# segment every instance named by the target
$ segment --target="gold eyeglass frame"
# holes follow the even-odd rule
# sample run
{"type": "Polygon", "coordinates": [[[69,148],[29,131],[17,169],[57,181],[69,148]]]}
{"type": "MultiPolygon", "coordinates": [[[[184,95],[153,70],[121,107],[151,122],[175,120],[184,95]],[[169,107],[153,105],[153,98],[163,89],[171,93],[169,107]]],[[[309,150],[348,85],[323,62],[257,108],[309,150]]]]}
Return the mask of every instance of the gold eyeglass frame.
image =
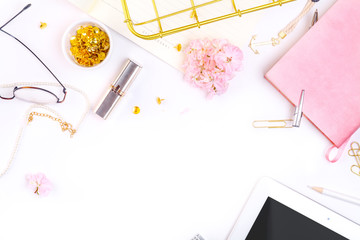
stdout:
{"type": "Polygon", "coordinates": [[[191,4],[191,7],[182,10],[167,14],[163,16],[159,16],[155,0],[152,0],[153,6],[156,16],[156,18],[143,22],[139,23],[135,23],[132,21],[126,0],[121,0],[122,5],[125,17],[125,22],[130,31],[136,36],[143,39],[147,40],[151,40],[160,38],[176,33],[195,28],[199,28],[204,25],[230,18],[237,16],[241,17],[244,14],[250,13],[269,8],[276,6],[281,6],[284,4],[292,2],[297,0],[272,0],[272,3],[265,4],[247,9],[241,10],[237,8],[234,0],[231,0],[233,7],[234,11],[228,14],[221,16],[200,21],[196,11],[199,8],[207,6],[214,3],[224,1],[222,0],[212,0],[199,5],[195,5],[194,0],[190,0],[191,4]],[[186,12],[191,12],[191,16],[195,16],[194,17],[196,21],[195,23],[182,26],[164,31],[162,27],[161,20],[186,12]],[[135,26],[145,25],[153,22],[157,22],[159,27],[159,31],[160,32],[148,35],[141,34],[135,30],[135,26]]]}

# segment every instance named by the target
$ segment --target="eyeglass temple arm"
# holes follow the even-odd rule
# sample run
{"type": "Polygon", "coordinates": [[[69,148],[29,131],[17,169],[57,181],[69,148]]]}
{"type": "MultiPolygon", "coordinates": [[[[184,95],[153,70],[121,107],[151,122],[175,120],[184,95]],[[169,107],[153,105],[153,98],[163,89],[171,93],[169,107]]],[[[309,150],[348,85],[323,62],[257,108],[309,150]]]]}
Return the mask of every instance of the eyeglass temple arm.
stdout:
{"type": "Polygon", "coordinates": [[[66,89],[65,87],[58,79],[53,73],[45,64],[33,51],[17,38],[9,33],[3,30],[2,28],[12,21],[14,19],[20,14],[31,6],[31,4],[28,4],[18,13],[6,23],[2,26],[0,27],[0,31],[4,32],[4,33],[13,38],[21,44],[35,56],[41,63],[51,74],[63,88],[64,97],[62,101],[60,102],[64,101],[66,94],[66,89]]]}
{"type": "MultiPolygon", "coordinates": [[[[4,32],[4,33],[13,38],[16,40],[21,44],[35,56],[41,63],[51,74],[64,89],[65,89],[65,87],[58,79],[54,74],[45,64],[33,51],[17,38],[9,33],[0,28],[0,31],[4,32]]],[[[65,93],[65,90],[64,91],[65,93]]]]}
{"type": "Polygon", "coordinates": [[[14,19],[20,14],[31,6],[31,4],[26,5],[19,13],[18,13],[7,22],[3,25],[0,27],[0,29],[1,29],[9,23],[14,19]]]}

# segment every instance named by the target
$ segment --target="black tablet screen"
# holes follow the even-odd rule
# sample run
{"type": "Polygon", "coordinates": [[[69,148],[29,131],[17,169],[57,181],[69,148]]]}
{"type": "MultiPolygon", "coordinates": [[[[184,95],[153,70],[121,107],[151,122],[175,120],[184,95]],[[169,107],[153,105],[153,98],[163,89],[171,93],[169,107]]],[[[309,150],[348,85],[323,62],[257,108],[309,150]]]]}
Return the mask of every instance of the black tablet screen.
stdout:
{"type": "Polygon", "coordinates": [[[347,239],[318,223],[295,211],[275,200],[269,197],[268,197],[248,235],[245,240],[342,240],[347,239]]]}

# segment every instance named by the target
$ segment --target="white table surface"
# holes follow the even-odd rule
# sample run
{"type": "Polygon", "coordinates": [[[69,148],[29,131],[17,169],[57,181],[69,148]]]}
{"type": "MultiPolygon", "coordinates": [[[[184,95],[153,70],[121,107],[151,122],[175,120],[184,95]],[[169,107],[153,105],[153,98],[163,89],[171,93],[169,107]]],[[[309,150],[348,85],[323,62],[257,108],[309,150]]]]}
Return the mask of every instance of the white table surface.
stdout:
{"type": "MultiPolygon", "coordinates": [[[[63,82],[80,88],[89,96],[91,107],[89,113],[73,138],[61,131],[58,124],[47,119],[37,118],[24,129],[15,158],[7,174],[0,179],[0,239],[125,239],[188,240],[198,232],[209,240],[226,239],[256,181],[263,176],[269,176],[360,224],[359,206],[354,205],[321,195],[309,189],[308,185],[322,186],[354,195],[360,194],[360,178],[349,171],[353,163],[341,161],[333,164],[326,161],[324,155],[331,144],[307,119],[303,119],[300,129],[254,129],[251,121],[259,119],[284,119],[292,117],[293,108],[287,100],[263,78],[264,74],[308,29],[314,9],[307,15],[291,35],[278,46],[260,48],[261,55],[254,55],[247,46],[240,46],[244,53],[244,67],[231,82],[227,92],[210,100],[206,98],[203,92],[190,86],[183,78],[182,73],[169,66],[119,34],[112,31],[114,51],[109,62],[98,69],[84,70],[71,65],[65,59],[61,50],[61,38],[67,26],[80,19],[91,18],[64,0],[34,0],[30,8],[5,28],[32,48],[63,82]],[[106,121],[99,118],[92,111],[118,72],[121,65],[127,57],[141,63],[143,69],[126,96],[117,106],[106,121]],[[25,174],[44,172],[55,186],[47,197],[37,197],[26,187],[25,174]],[[132,113],[133,106],[140,106],[141,112],[137,116],[132,113]],[[41,20],[49,25],[43,31],[38,27],[41,20]],[[160,106],[156,102],[156,96],[166,99],[160,106]]],[[[27,51],[12,39],[1,33],[0,82],[41,81],[54,81],[27,51]]],[[[7,163],[19,130],[24,126],[25,114],[32,104],[17,100],[8,101],[0,100],[0,158],[2,167],[7,163]]],[[[279,8],[267,10],[254,31],[259,34],[258,40],[271,38],[301,11],[307,1],[299,0],[279,8]]],[[[80,95],[70,90],[66,103],[50,106],[74,125],[81,115],[85,105],[80,95]]],[[[21,0],[2,0],[0,4],[0,26],[29,2],[21,0]]],[[[316,4],[321,16],[335,1],[328,0],[316,4]]],[[[0,89],[1,95],[10,90],[0,89]]]]}

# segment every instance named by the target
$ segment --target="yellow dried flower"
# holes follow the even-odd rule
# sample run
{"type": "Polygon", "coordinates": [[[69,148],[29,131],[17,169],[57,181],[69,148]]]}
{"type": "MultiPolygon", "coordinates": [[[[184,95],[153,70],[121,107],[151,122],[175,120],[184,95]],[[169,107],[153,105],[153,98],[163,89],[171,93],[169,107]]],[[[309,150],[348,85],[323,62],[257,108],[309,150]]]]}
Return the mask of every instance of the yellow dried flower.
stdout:
{"type": "Polygon", "coordinates": [[[178,51],[180,52],[182,48],[182,45],[181,44],[177,44],[175,47],[177,50],[178,51]]]}
{"type": "Polygon", "coordinates": [[[43,29],[47,27],[47,23],[43,22],[40,22],[40,29],[43,29]]]}
{"type": "Polygon", "coordinates": [[[162,101],[166,100],[164,99],[162,99],[159,97],[158,96],[156,100],[159,105],[163,102],[162,101]]]}

